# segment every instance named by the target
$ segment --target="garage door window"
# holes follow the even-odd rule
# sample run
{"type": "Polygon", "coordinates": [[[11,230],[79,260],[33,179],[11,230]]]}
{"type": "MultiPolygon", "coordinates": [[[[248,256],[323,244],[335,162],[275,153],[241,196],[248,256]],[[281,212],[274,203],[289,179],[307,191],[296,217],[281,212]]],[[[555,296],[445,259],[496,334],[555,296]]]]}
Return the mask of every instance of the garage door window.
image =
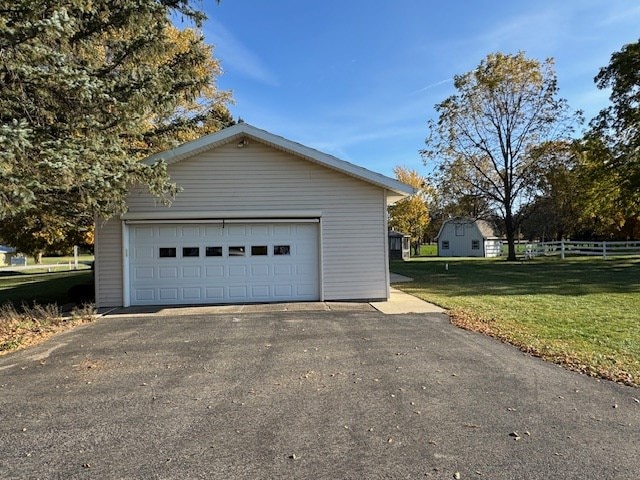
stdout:
{"type": "Polygon", "coordinates": [[[229,255],[230,257],[237,256],[245,256],[245,247],[243,246],[230,246],[229,249],[229,255]]]}
{"type": "Polygon", "coordinates": [[[275,245],[274,248],[274,255],[290,255],[290,246],[288,245],[275,245]]]}
{"type": "Polygon", "coordinates": [[[199,257],[199,248],[197,247],[183,247],[182,252],[182,256],[185,257],[199,257]]]}
{"type": "Polygon", "coordinates": [[[210,247],[206,247],[205,251],[205,255],[208,257],[222,257],[223,253],[222,252],[222,247],[220,246],[214,246],[210,247]]]}
{"type": "Polygon", "coordinates": [[[268,254],[268,249],[266,245],[264,246],[252,246],[251,249],[251,255],[254,256],[267,256],[268,254]]]}
{"type": "Polygon", "coordinates": [[[160,247],[159,250],[159,257],[162,258],[175,258],[176,256],[176,248],[172,247],[160,247]]]}

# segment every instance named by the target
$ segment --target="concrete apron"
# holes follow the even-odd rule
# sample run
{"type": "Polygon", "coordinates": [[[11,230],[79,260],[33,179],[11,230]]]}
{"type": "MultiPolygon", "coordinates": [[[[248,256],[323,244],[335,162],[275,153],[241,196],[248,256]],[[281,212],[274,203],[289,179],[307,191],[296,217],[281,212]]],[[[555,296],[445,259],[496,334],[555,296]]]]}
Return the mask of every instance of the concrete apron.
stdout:
{"type": "MultiPolygon", "coordinates": [[[[99,315],[118,316],[172,316],[195,315],[253,313],[290,312],[321,311],[358,311],[363,312],[376,310],[385,314],[436,313],[445,313],[444,309],[391,287],[389,300],[380,302],[297,302],[285,303],[222,305],[212,306],[145,306],[99,310],[99,315]]],[[[413,278],[391,273],[391,283],[411,282],[413,278]]]]}

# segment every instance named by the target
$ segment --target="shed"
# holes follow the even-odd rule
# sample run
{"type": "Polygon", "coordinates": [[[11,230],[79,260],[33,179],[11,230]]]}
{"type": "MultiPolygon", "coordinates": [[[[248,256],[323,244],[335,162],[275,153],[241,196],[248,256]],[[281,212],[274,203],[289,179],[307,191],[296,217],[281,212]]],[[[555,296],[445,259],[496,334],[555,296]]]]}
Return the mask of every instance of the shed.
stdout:
{"type": "Polygon", "coordinates": [[[391,230],[388,234],[389,250],[389,256],[390,260],[410,260],[410,235],[391,230]]]}
{"type": "Polygon", "coordinates": [[[161,159],[167,163],[169,175],[182,189],[170,207],[158,205],[152,196],[141,189],[132,189],[127,199],[128,212],[120,217],[96,222],[95,253],[96,302],[98,307],[141,305],[215,304],[340,300],[389,299],[387,206],[413,192],[411,187],[390,178],[244,123],[240,123],[146,159],[149,164],[161,159]]]}
{"type": "Polygon", "coordinates": [[[10,262],[11,257],[15,255],[16,251],[16,249],[12,247],[9,247],[4,245],[0,245],[0,265],[8,265],[10,262]]]}
{"type": "Polygon", "coordinates": [[[502,240],[493,227],[489,222],[484,220],[461,217],[457,217],[448,220],[443,223],[437,236],[438,248],[438,256],[443,257],[496,257],[501,255],[502,245],[502,240]]]}

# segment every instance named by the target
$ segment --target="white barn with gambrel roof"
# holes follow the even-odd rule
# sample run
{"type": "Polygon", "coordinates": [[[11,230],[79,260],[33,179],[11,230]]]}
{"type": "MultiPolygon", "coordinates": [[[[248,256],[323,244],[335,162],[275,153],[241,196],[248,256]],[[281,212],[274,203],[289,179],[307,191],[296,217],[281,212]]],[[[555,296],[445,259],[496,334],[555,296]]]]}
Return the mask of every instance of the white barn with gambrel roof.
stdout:
{"type": "Polygon", "coordinates": [[[443,257],[496,257],[501,255],[502,247],[502,240],[493,227],[488,221],[463,217],[457,217],[444,221],[436,238],[438,243],[438,256],[443,257]]]}

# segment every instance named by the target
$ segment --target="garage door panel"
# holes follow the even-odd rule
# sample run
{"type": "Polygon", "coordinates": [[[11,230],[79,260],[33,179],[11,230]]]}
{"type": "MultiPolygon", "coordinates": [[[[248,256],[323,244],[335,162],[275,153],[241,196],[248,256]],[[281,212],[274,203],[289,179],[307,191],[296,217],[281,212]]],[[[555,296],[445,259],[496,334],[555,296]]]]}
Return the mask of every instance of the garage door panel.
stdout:
{"type": "Polygon", "coordinates": [[[317,300],[319,296],[318,247],[318,224],[247,223],[222,226],[205,224],[133,225],[129,227],[130,256],[130,302],[135,305],[215,303],[231,303],[276,301],[317,300]]]}
{"type": "Polygon", "coordinates": [[[232,265],[228,267],[229,273],[229,277],[242,277],[246,276],[247,272],[247,267],[244,265],[232,265]]]}
{"type": "Polygon", "coordinates": [[[295,265],[295,270],[297,274],[297,275],[306,276],[312,274],[316,269],[317,268],[313,265],[309,264],[299,264],[295,265]]]}
{"type": "Polygon", "coordinates": [[[273,266],[274,270],[274,275],[276,276],[287,275],[291,275],[292,267],[290,264],[277,264],[273,266]]]}
{"type": "Polygon", "coordinates": [[[178,277],[178,268],[176,267],[159,267],[159,278],[162,279],[177,279],[178,277]]]}
{"type": "Polygon", "coordinates": [[[182,298],[185,300],[190,301],[194,301],[201,300],[202,298],[201,288],[199,287],[191,287],[189,288],[183,288],[182,291],[182,298]]]}
{"type": "Polygon", "coordinates": [[[155,269],[152,267],[139,267],[134,269],[134,279],[142,279],[144,280],[149,279],[153,279],[155,275],[155,269]]]}
{"type": "Polygon", "coordinates": [[[274,288],[274,295],[277,299],[277,297],[283,298],[282,297],[290,298],[289,297],[293,296],[293,289],[291,285],[275,285],[274,288]]]}
{"type": "Polygon", "coordinates": [[[299,295],[305,296],[309,295],[313,295],[315,291],[315,286],[310,284],[302,285],[298,284],[300,285],[296,285],[296,294],[299,295]]]}
{"type": "Polygon", "coordinates": [[[208,239],[211,238],[218,238],[222,237],[223,233],[223,226],[219,226],[215,225],[217,226],[205,226],[204,229],[204,237],[208,239]]]}
{"type": "Polygon", "coordinates": [[[250,228],[250,233],[252,237],[259,236],[266,236],[268,233],[269,229],[269,225],[263,224],[265,225],[251,225],[250,228]]]}
{"type": "Polygon", "coordinates": [[[262,297],[266,298],[270,297],[271,289],[269,285],[260,285],[258,286],[253,286],[251,289],[251,294],[253,298],[258,298],[262,297]]]}
{"type": "Polygon", "coordinates": [[[212,303],[222,302],[224,299],[224,287],[205,287],[205,300],[213,301],[212,303]]]}
{"type": "Polygon", "coordinates": [[[235,285],[237,286],[230,286],[228,287],[229,297],[231,299],[246,299],[247,297],[247,287],[245,286],[239,286],[235,285]]]}
{"type": "Polygon", "coordinates": [[[185,266],[187,267],[182,267],[182,277],[185,278],[200,278],[201,276],[201,271],[199,266],[185,266]]]}
{"type": "Polygon", "coordinates": [[[135,289],[134,292],[134,297],[137,302],[149,302],[155,300],[155,295],[154,297],[155,290],[153,289],[135,289]]]}
{"type": "Polygon", "coordinates": [[[160,288],[158,292],[159,294],[158,296],[159,300],[177,300],[178,298],[178,289],[176,288],[160,288]]]}
{"type": "Polygon", "coordinates": [[[254,277],[261,277],[268,276],[270,272],[270,270],[269,265],[251,265],[250,270],[251,268],[251,276],[254,277]]]}
{"type": "Polygon", "coordinates": [[[180,229],[180,233],[183,238],[191,239],[199,237],[200,231],[199,227],[195,226],[193,227],[189,226],[187,227],[183,227],[180,229]]]}
{"type": "Polygon", "coordinates": [[[273,233],[275,237],[283,237],[287,238],[291,236],[292,232],[291,231],[291,226],[289,225],[274,225],[273,228],[273,233]]]}
{"type": "Polygon", "coordinates": [[[166,241],[166,240],[175,239],[178,237],[178,227],[166,226],[160,226],[162,227],[158,227],[158,238],[159,238],[166,241]]]}
{"type": "Polygon", "coordinates": [[[232,237],[234,236],[237,237],[245,237],[247,234],[247,226],[243,225],[230,225],[226,227],[228,230],[228,235],[232,237]]]}
{"type": "Polygon", "coordinates": [[[214,278],[223,277],[224,275],[224,267],[221,265],[218,265],[214,266],[209,266],[205,267],[205,277],[208,278],[214,278]]]}
{"type": "Polygon", "coordinates": [[[139,259],[154,259],[155,255],[155,249],[152,247],[138,247],[133,250],[133,252],[134,256],[139,259]]]}

